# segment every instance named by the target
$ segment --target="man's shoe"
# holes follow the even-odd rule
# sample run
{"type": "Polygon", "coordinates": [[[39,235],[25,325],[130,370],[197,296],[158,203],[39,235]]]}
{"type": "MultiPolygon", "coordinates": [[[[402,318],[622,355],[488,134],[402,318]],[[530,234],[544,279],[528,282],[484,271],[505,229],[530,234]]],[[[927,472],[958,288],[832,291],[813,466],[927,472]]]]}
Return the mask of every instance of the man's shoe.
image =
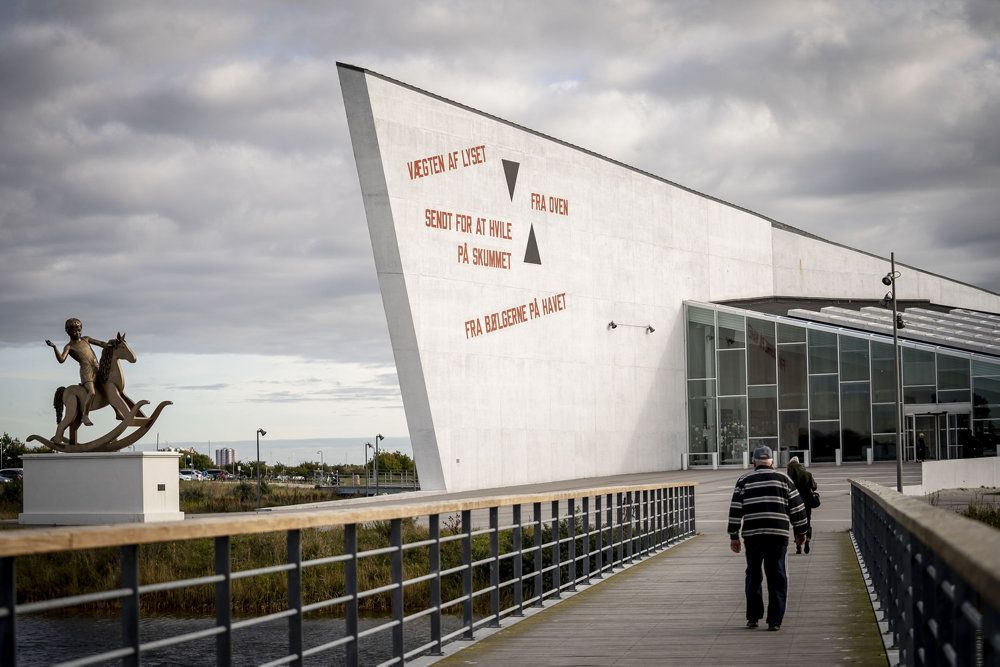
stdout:
{"type": "Polygon", "coordinates": [[[759,624],[758,621],[752,620],[748,620],[745,626],[749,629],[757,629],[759,624]]]}
{"type": "Polygon", "coordinates": [[[801,545],[796,545],[796,549],[795,553],[797,554],[801,554],[802,553],[802,549],[801,545]]]}
{"type": "Polygon", "coordinates": [[[773,625],[769,624],[767,630],[770,631],[779,631],[781,626],[779,625],[773,625]]]}
{"type": "Polygon", "coordinates": [[[806,554],[810,554],[810,542],[806,541],[804,546],[804,550],[806,554]]]}

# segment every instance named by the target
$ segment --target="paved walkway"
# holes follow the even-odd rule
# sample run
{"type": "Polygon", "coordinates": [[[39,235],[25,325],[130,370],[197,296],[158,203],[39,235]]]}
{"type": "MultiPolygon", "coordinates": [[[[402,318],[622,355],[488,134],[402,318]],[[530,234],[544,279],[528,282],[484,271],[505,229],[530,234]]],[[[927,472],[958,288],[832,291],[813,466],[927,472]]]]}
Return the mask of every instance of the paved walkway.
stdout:
{"type": "MultiPolygon", "coordinates": [[[[743,585],[744,557],[730,552],[724,523],[733,484],[742,470],[694,471],[667,474],[698,481],[696,500],[698,536],[502,630],[447,657],[442,664],[508,665],[513,664],[578,665],[638,664],[717,665],[821,665],[839,663],[886,665],[886,658],[850,540],[849,478],[868,479],[887,485],[895,485],[895,466],[889,465],[811,468],[822,494],[823,506],[815,511],[813,548],[811,555],[788,555],[789,597],[785,620],[779,633],[745,630],[743,585]]],[[[904,484],[920,484],[919,466],[906,466],[904,484]]],[[[457,641],[452,651],[464,645],[457,641]]]]}

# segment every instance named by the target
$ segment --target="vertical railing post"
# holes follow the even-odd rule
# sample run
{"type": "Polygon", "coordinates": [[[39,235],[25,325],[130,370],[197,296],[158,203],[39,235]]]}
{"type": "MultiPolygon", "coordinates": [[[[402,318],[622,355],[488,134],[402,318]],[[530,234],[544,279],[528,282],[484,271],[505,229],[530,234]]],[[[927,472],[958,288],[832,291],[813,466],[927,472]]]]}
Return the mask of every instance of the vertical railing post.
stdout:
{"type": "Polygon", "coordinates": [[[602,520],[602,495],[598,494],[594,497],[595,503],[594,519],[595,525],[596,544],[595,552],[594,577],[599,579],[603,578],[603,554],[604,546],[602,520]]]}
{"type": "Polygon", "coordinates": [[[642,492],[642,535],[640,543],[641,549],[642,556],[648,556],[651,550],[650,515],[650,491],[644,489],[642,492]]]}
{"type": "Polygon", "coordinates": [[[584,583],[590,585],[590,578],[592,549],[591,545],[590,496],[584,496],[582,500],[582,512],[584,536],[584,542],[583,575],[584,583]]]}
{"type": "Polygon", "coordinates": [[[622,491],[616,494],[617,516],[617,524],[619,536],[618,545],[618,554],[614,562],[615,565],[619,565],[624,564],[625,542],[625,533],[623,521],[624,520],[623,495],[622,491]]]}
{"type": "Polygon", "coordinates": [[[499,606],[499,576],[500,564],[499,541],[499,526],[498,507],[489,507],[490,535],[490,555],[491,559],[490,566],[490,614],[492,618],[489,626],[495,628],[500,627],[499,606]]]}
{"type": "Polygon", "coordinates": [[[298,666],[302,664],[303,645],[302,640],[302,604],[301,585],[302,569],[301,530],[287,530],[287,562],[295,566],[288,571],[287,582],[287,591],[288,609],[296,611],[293,615],[288,617],[288,638],[289,654],[295,657],[290,664],[298,666]]]}
{"type": "Polygon", "coordinates": [[[15,557],[0,557],[0,608],[6,609],[7,613],[0,621],[0,664],[7,665],[17,665],[16,639],[16,615],[15,611],[16,599],[16,568],[15,557]]]}
{"type": "Polygon", "coordinates": [[[228,666],[232,663],[232,589],[230,547],[230,536],[219,536],[214,539],[215,553],[215,574],[224,578],[215,584],[216,625],[225,629],[216,637],[216,663],[219,667],[228,666]]]}
{"type": "Polygon", "coordinates": [[[696,531],[696,510],[695,503],[696,501],[694,487],[689,485],[686,488],[687,495],[689,500],[688,509],[688,534],[693,535],[696,531]]]}
{"type": "Polygon", "coordinates": [[[136,666],[140,664],[139,602],[139,583],[138,544],[121,546],[121,588],[130,590],[128,594],[122,598],[122,637],[124,645],[133,649],[133,653],[123,659],[123,665],[136,666]]]}
{"type": "Polygon", "coordinates": [[[352,641],[345,645],[345,662],[350,667],[355,667],[359,664],[358,589],[358,557],[357,524],[349,524],[344,527],[344,554],[351,557],[345,561],[344,570],[344,577],[345,595],[350,597],[345,606],[345,635],[352,637],[352,641]]]}
{"type": "Polygon", "coordinates": [[[633,500],[633,492],[629,491],[625,493],[627,517],[628,519],[626,526],[627,540],[627,561],[630,565],[633,561],[633,529],[635,521],[635,510],[633,500]]]}
{"type": "Polygon", "coordinates": [[[666,538],[664,528],[664,489],[660,488],[656,490],[656,508],[657,536],[656,543],[658,549],[662,549],[666,543],[666,538]]]}
{"type": "Polygon", "coordinates": [[[553,593],[555,599],[561,599],[561,569],[562,565],[561,554],[561,536],[559,510],[559,500],[551,501],[551,529],[552,535],[551,558],[553,567],[552,571],[553,593]]]}
{"type": "Polygon", "coordinates": [[[536,606],[543,607],[544,588],[543,573],[543,530],[541,510],[541,503],[537,502],[533,504],[534,542],[534,591],[537,598],[536,602],[536,606]]]}
{"type": "Polygon", "coordinates": [[[567,500],[568,551],[569,575],[568,590],[575,592],[576,590],[577,569],[576,564],[576,526],[575,521],[576,517],[575,508],[575,499],[571,498],[567,500]]]}
{"type": "Polygon", "coordinates": [[[474,639],[473,614],[473,578],[472,555],[472,526],[470,510],[463,510],[461,515],[463,535],[462,544],[462,555],[464,569],[462,573],[463,591],[464,600],[463,605],[463,623],[465,628],[464,639],[474,639]]]}
{"type": "Polygon", "coordinates": [[[676,528],[675,511],[676,507],[675,498],[676,487],[669,487],[667,490],[667,496],[666,500],[667,506],[666,516],[667,530],[667,535],[668,545],[673,543],[678,532],[676,528]]]}
{"type": "Polygon", "coordinates": [[[512,506],[512,521],[514,526],[512,539],[513,543],[513,578],[516,582],[513,593],[514,597],[514,616],[519,617],[523,616],[523,543],[522,520],[522,508],[520,503],[512,506]]]}
{"type": "Polygon", "coordinates": [[[613,494],[609,493],[606,496],[606,506],[605,510],[606,514],[608,535],[608,555],[606,559],[607,567],[609,573],[613,572],[614,566],[614,513],[613,494]]]}
{"type": "Polygon", "coordinates": [[[432,651],[431,655],[439,656],[443,654],[442,648],[441,613],[441,565],[440,554],[441,550],[440,519],[440,514],[434,514],[429,516],[429,537],[432,542],[429,549],[429,573],[436,575],[430,581],[430,602],[432,610],[430,617],[431,633],[431,638],[435,645],[432,651]]]}
{"type": "Polygon", "coordinates": [[[403,664],[404,658],[404,621],[403,557],[402,520],[398,518],[390,520],[390,546],[394,549],[391,553],[391,572],[393,588],[390,596],[392,617],[395,624],[392,629],[392,635],[393,657],[399,660],[397,664],[403,664]]]}

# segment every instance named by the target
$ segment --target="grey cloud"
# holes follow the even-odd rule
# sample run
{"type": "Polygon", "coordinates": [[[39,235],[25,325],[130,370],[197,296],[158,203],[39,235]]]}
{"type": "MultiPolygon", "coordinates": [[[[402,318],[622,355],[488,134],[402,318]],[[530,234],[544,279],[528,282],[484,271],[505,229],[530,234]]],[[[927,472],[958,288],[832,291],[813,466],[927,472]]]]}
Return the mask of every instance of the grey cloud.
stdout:
{"type": "MultiPolygon", "coordinates": [[[[352,62],[572,142],[836,241],[886,255],[892,248],[910,264],[999,291],[997,227],[1000,137],[993,127],[1000,103],[995,4],[982,2],[531,3],[422,3],[405,6],[386,0],[373,3],[9,3],[0,7],[0,316],[0,342],[22,343],[56,335],[70,312],[98,333],[125,328],[146,352],[257,352],[370,363],[377,370],[392,361],[334,62],[352,62]]],[[[397,380],[386,373],[375,384],[391,389],[397,380]]],[[[301,395],[275,396],[267,400],[303,400],[301,395]]]]}

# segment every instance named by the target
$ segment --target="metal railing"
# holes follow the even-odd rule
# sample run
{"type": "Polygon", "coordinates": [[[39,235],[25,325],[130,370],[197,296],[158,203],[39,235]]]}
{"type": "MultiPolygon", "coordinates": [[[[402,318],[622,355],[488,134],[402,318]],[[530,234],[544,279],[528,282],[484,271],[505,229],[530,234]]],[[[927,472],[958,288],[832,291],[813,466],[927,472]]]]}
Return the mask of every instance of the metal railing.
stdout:
{"type": "Polygon", "coordinates": [[[902,665],[1000,665],[1000,532],[990,527],[871,482],[852,480],[852,529],[867,582],[875,591],[874,603],[880,606],[902,665]]]}
{"type": "Polygon", "coordinates": [[[205,518],[172,523],[10,531],[0,534],[0,664],[17,665],[18,621],[28,615],[108,600],[119,600],[122,644],[92,655],[74,655],[61,664],[85,665],[114,660],[136,666],[144,653],[214,636],[216,664],[229,665],[233,658],[234,635],[265,623],[286,622],[288,642],[285,655],[269,658],[268,665],[301,664],[304,658],[321,655],[327,660],[359,665],[359,645],[368,636],[391,644],[391,658],[380,664],[400,664],[419,655],[440,655],[444,644],[456,639],[471,639],[485,624],[496,628],[504,617],[521,616],[526,607],[542,605],[690,537],[695,533],[694,484],[658,484],[452,501],[403,502],[399,504],[274,515],[205,518]],[[98,547],[120,548],[120,587],[109,590],[17,603],[17,559],[39,554],[98,547]],[[152,641],[140,640],[141,599],[148,594],[187,587],[214,586],[215,621],[213,626],[152,641]],[[140,582],[139,553],[143,545],[208,537],[214,539],[214,575],[151,583],[140,582]],[[251,618],[233,618],[234,580],[284,573],[288,608],[251,618]],[[231,537],[277,531],[286,532],[287,554],[285,561],[239,571],[232,570],[231,537]],[[303,583],[315,567],[332,565],[343,568],[343,587],[324,600],[303,600],[303,583]],[[308,646],[303,637],[303,616],[321,610],[344,618],[342,634],[308,646]],[[303,559],[303,530],[343,527],[342,551],[303,559]],[[359,602],[376,595],[390,595],[391,613],[388,621],[360,630],[359,602]],[[369,558],[389,558],[392,582],[364,590],[359,587],[359,570],[369,558]],[[374,522],[388,522],[388,546],[359,550],[359,528],[374,522]],[[427,571],[404,579],[404,555],[414,550],[427,550],[427,571]],[[403,600],[411,586],[428,582],[429,594],[419,610],[407,615],[403,600]],[[404,521],[426,519],[427,530],[417,540],[404,540],[404,521]],[[461,595],[442,600],[442,581],[449,576],[461,578],[461,595]],[[461,628],[449,633],[442,631],[442,615],[461,612],[461,628]],[[429,616],[429,633],[414,642],[412,621],[429,616]],[[449,568],[441,555],[460,551],[460,563],[449,568]],[[488,557],[473,558],[484,540],[488,542],[488,557]],[[486,517],[486,526],[475,526],[474,515],[486,517]]]}

